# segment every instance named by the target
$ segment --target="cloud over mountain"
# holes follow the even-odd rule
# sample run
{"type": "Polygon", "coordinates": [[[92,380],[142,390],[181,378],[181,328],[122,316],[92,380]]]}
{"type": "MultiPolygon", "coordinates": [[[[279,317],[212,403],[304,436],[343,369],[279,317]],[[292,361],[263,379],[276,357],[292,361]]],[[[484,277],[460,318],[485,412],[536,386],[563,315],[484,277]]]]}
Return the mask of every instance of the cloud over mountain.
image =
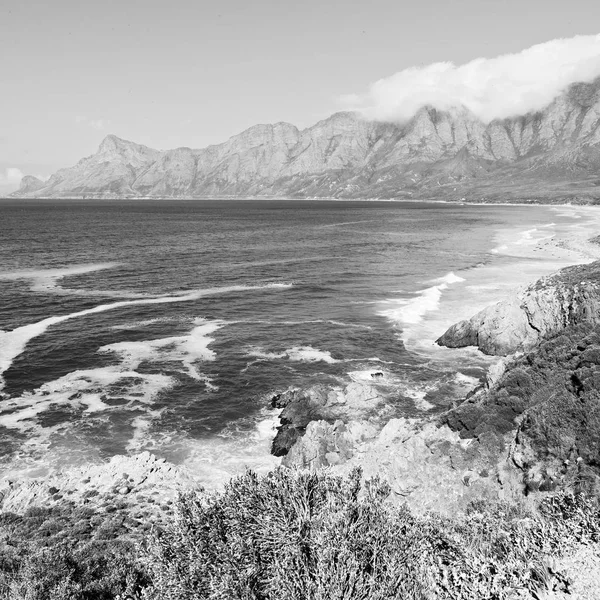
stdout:
{"type": "Polygon", "coordinates": [[[5,185],[18,185],[22,178],[23,178],[23,174],[20,169],[13,167],[7,167],[4,171],[0,171],[0,184],[5,185]]]}
{"type": "Polygon", "coordinates": [[[377,120],[403,122],[412,117],[419,108],[427,104],[443,110],[458,106],[465,106],[485,122],[540,110],[546,106],[572,82],[590,82],[600,75],[600,34],[554,40],[533,46],[518,53],[502,55],[495,58],[479,58],[459,66],[446,62],[441,62],[422,67],[408,68],[373,83],[365,94],[345,96],[342,100],[348,107],[359,110],[366,116],[377,120]]]}

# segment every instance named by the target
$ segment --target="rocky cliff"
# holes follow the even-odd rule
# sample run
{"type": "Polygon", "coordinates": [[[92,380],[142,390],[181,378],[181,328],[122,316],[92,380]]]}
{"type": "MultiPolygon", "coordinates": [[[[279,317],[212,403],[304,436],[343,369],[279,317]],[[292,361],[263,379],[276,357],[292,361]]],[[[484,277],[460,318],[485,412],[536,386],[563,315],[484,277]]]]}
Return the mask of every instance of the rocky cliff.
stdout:
{"type": "Polygon", "coordinates": [[[366,121],[356,113],[340,112],[302,131],[287,123],[255,126],[221,144],[198,150],[187,148],[158,151],[110,135],[103,141],[97,153],[81,160],[75,167],[60,170],[40,186],[24,179],[22,188],[14,195],[23,197],[175,197],[264,196],[307,197],[432,198],[482,201],[594,201],[600,198],[600,81],[573,85],[542,111],[484,124],[465,108],[442,111],[423,106],[406,124],[366,121]]]}
{"type": "Polygon", "coordinates": [[[568,326],[583,323],[595,324],[600,322],[600,261],[586,265],[576,266],[561,270],[557,274],[543,278],[516,295],[484,309],[468,320],[462,321],[449,328],[436,342],[440,345],[453,348],[469,346],[476,346],[483,352],[490,355],[506,355],[519,351],[530,350],[542,340],[560,331],[568,326]]]}
{"type": "MultiPolygon", "coordinates": [[[[413,510],[456,511],[475,499],[520,496],[534,492],[570,489],[597,494],[600,490],[600,307],[600,261],[568,268],[543,278],[514,297],[507,299],[450,328],[437,342],[451,347],[476,345],[486,353],[507,355],[483,385],[455,407],[418,419],[396,418],[383,423],[366,410],[347,413],[331,411],[326,400],[315,402],[316,395],[295,392],[285,400],[280,441],[288,442],[282,464],[314,469],[326,466],[345,472],[359,465],[367,476],[380,475],[390,482],[396,500],[408,503],[413,510]]],[[[386,403],[383,399],[373,400],[373,393],[364,393],[363,407],[377,409],[386,403]]]]}

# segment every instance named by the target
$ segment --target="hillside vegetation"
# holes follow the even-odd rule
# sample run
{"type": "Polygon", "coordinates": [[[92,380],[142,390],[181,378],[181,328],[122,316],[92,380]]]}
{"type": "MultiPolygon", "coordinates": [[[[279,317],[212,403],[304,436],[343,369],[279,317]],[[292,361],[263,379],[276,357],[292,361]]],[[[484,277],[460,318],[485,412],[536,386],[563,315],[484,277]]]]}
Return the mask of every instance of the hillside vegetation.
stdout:
{"type": "Polygon", "coordinates": [[[536,504],[473,503],[466,513],[451,519],[432,514],[416,517],[405,507],[396,507],[388,502],[389,487],[378,479],[362,483],[359,469],[345,479],[325,471],[312,473],[282,469],[261,477],[250,472],[231,481],[222,493],[208,495],[198,490],[181,496],[175,516],[150,532],[126,530],[106,515],[71,506],[49,510],[33,509],[23,516],[4,513],[1,517],[2,541],[0,548],[0,599],[107,600],[112,599],[179,600],[204,599],[285,600],[470,599],[538,598],[547,590],[569,590],[570,582],[555,567],[556,559],[584,544],[595,549],[600,539],[600,514],[597,502],[588,497],[565,492],[549,496],[536,504]]]}

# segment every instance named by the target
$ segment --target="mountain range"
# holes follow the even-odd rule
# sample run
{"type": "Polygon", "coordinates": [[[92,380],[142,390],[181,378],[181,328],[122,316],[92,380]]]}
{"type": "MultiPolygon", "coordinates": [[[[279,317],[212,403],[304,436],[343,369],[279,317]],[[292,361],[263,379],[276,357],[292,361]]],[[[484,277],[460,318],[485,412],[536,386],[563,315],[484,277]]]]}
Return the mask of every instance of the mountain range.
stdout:
{"type": "Polygon", "coordinates": [[[59,170],[45,182],[31,176],[24,177],[15,197],[64,198],[124,198],[131,197],[192,198],[247,197],[427,199],[493,202],[600,202],[600,78],[591,83],[574,83],[541,111],[485,123],[464,107],[443,111],[425,105],[405,123],[371,121],[354,112],[339,112],[303,130],[285,122],[254,126],[222,143],[201,149],[182,148],[160,151],[109,135],[101,143],[97,152],[69,168],[59,170]]]}

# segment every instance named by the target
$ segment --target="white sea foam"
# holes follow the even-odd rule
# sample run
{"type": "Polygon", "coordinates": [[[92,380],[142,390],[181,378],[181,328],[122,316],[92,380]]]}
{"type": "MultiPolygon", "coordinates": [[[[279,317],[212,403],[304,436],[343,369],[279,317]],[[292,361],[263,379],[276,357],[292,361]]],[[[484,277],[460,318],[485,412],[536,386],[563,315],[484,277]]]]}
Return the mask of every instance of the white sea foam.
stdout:
{"type": "Polygon", "coordinates": [[[466,281],[461,277],[457,276],[451,272],[445,276],[432,281],[435,285],[416,292],[415,298],[405,299],[393,299],[386,301],[386,304],[391,304],[393,307],[382,311],[379,314],[399,323],[404,326],[409,325],[415,325],[421,322],[424,316],[428,313],[438,309],[443,292],[452,284],[466,281]]]}
{"type": "Polygon", "coordinates": [[[340,362],[334,359],[328,351],[319,350],[309,346],[302,346],[300,347],[293,347],[278,353],[267,351],[259,347],[252,347],[247,351],[247,355],[258,358],[270,360],[279,359],[288,359],[292,361],[305,362],[317,362],[322,361],[330,364],[340,362]]]}
{"type": "Polygon", "coordinates": [[[280,410],[262,410],[255,422],[253,429],[249,432],[244,428],[238,428],[234,422],[217,436],[205,440],[187,441],[188,453],[183,462],[186,467],[197,476],[200,483],[208,489],[219,489],[224,485],[234,476],[243,474],[248,468],[259,474],[265,474],[280,465],[281,459],[270,455],[270,446],[276,432],[276,428],[279,424],[278,417],[280,410]]]}
{"type": "Polygon", "coordinates": [[[109,304],[105,304],[65,315],[50,317],[38,322],[0,333],[0,390],[4,385],[2,375],[10,366],[13,360],[23,352],[28,342],[34,338],[43,334],[51,326],[73,319],[131,306],[165,304],[194,301],[206,296],[239,291],[249,291],[265,289],[285,289],[291,287],[291,284],[270,283],[265,285],[249,286],[242,285],[217,288],[210,288],[183,292],[173,295],[114,302],[109,304]]]}
{"type": "Polygon", "coordinates": [[[367,329],[371,331],[372,327],[367,325],[355,323],[350,323],[329,319],[298,320],[290,320],[278,321],[259,319],[253,319],[247,320],[234,321],[230,321],[230,323],[244,323],[255,324],[278,325],[293,326],[309,324],[330,324],[338,327],[342,327],[362,329],[367,329]]]}
{"type": "Polygon", "coordinates": [[[98,352],[111,352],[117,354],[121,359],[123,365],[132,370],[137,368],[142,362],[174,363],[181,363],[185,372],[193,379],[204,382],[211,389],[216,389],[209,378],[198,371],[196,364],[199,361],[211,361],[215,359],[215,352],[207,347],[215,340],[209,336],[225,324],[221,321],[208,322],[203,319],[197,319],[191,332],[186,335],[168,337],[145,341],[121,342],[107,345],[100,348],[98,352]]]}
{"type": "MultiPolygon", "coordinates": [[[[40,428],[33,419],[53,406],[65,405],[73,409],[82,408],[88,413],[110,410],[112,407],[105,400],[115,397],[126,403],[148,403],[160,392],[170,387],[173,383],[173,378],[159,374],[142,374],[119,365],[101,368],[75,371],[45,384],[33,391],[4,401],[0,413],[0,426],[26,431],[35,430],[41,433],[40,428]],[[119,383],[127,381],[125,386],[119,383]],[[115,388],[111,391],[111,385],[115,388]]],[[[46,428],[46,434],[51,432],[53,428],[46,428]]],[[[123,409],[124,405],[119,405],[119,409],[123,409]]]]}
{"type": "Polygon", "coordinates": [[[185,318],[163,317],[158,317],[156,318],[148,319],[127,323],[115,325],[111,326],[110,329],[115,330],[130,330],[135,329],[142,328],[159,323],[171,323],[177,321],[181,321],[186,320],[185,318]]]}
{"type": "Polygon", "coordinates": [[[476,387],[479,383],[479,379],[475,377],[467,375],[458,371],[455,375],[455,380],[459,385],[473,389],[472,388],[476,387]]]}
{"type": "Polygon", "coordinates": [[[183,464],[202,486],[210,490],[222,488],[233,476],[242,475],[248,468],[258,473],[265,473],[274,469],[280,464],[281,459],[270,455],[270,446],[279,424],[279,409],[262,409],[256,417],[243,419],[229,423],[225,428],[218,433],[202,439],[192,439],[183,433],[151,429],[151,422],[143,417],[136,421],[136,432],[127,449],[132,452],[151,451],[177,464],[183,464]]]}
{"type": "Polygon", "coordinates": [[[80,275],[101,270],[113,268],[120,265],[117,263],[95,263],[93,264],[76,265],[69,267],[50,269],[25,270],[17,271],[6,271],[0,272],[0,280],[31,280],[33,285],[49,283],[47,285],[51,285],[60,279],[66,277],[80,275]]]}
{"type": "MultiPolygon", "coordinates": [[[[203,381],[208,389],[216,389],[209,377],[199,372],[197,365],[199,361],[214,361],[215,353],[207,347],[215,340],[210,335],[225,324],[220,321],[209,322],[202,319],[196,319],[194,328],[187,334],[146,341],[116,343],[104,346],[98,350],[102,353],[112,352],[120,358],[119,364],[100,368],[74,371],[56,380],[44,384],[38,389],[4,401],[0,415],[0,425],[29,432],[30,437],[47,437],[63,426],[40,428],[34,419],[52,407],[64,405],[72,409],[82,409],[87,413],[138,408],[142,404],[148,404],[161,392],[172,386],[176,382],[168,375],[141,373],[137,370],[140,364],[150,362],[165,363],[199,381],[203,381]],[[112,398],[119,399],[116,407],[107,402],[112,398]]],[[[134,430],[138,430],[150,423],[149,416],[134,418],[134,430]]],[[[155,418],[160,413],[151,410],[149,415],[155,418]]]]}

